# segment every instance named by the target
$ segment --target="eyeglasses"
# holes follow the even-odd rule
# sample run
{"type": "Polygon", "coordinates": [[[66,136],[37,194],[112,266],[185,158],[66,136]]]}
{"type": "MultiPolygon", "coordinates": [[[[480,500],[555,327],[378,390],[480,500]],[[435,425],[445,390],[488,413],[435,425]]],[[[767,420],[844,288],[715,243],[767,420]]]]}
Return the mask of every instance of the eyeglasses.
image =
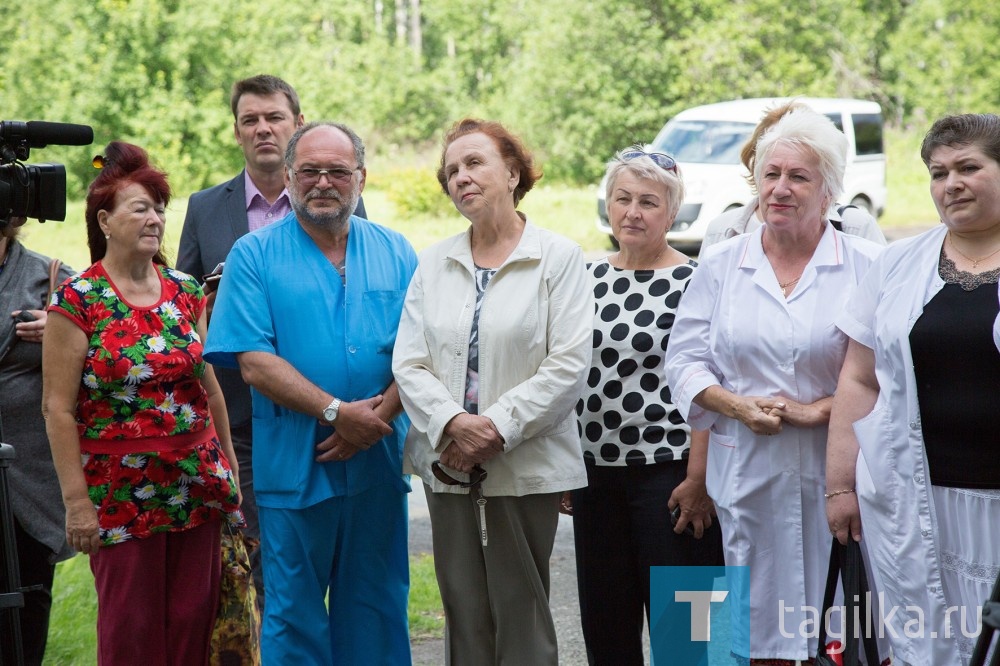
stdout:
{"type": "Polygon", "coordinates": [[[647,152],[641,149],[635,148],[621,153],[621,159],[626,161],[639,158],[644,156],[650,158],[657,166],[676,175],[678,172],[676,160],[668,154],[657,152],[647,152]]]}
{"type": "Polygon", "coordinates": [[[431,466],[433,474],[437,480],[446,485],[453,486],[458,486],[462,488],[470,488],[479,484],[488,477],[487,471],[477,464],[469,475],[469,481],[461,481],[450,476],[443,468],[439,460],[432,462],[431,466]]]}
{"type": "Polygon", "coordinates": [[[321,178],[324,174],[331,183],[346,184],[350,182],[353,176],[354,172],[359,171],[360,167],[350,169],[342,167],[327,169],[308,168],[309,167],[297,170],[291,170],[299,184],[308,187],[313,185],[319,182],[321,178]]]}

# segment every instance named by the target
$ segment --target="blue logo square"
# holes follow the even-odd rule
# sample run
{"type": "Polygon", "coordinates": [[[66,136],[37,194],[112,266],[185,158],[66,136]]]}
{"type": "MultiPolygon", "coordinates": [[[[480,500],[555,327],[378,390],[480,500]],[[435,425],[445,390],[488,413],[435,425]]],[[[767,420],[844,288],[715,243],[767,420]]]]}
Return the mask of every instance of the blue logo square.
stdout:
{"type": "Polygon", "coordinates": [[[650,639],[653,662],[663,664],[683,664],[687,666],[731,666],[733,662],[732,654],[746,656],[750,655],[750,588],[749,567],[671,567],[661,566],[650,569],[650,639]]]}

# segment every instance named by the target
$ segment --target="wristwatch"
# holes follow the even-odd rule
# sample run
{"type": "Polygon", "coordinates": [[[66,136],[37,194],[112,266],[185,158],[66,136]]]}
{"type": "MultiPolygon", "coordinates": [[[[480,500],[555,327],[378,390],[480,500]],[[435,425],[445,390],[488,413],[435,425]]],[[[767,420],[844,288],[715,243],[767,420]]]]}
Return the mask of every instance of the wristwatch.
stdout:
{"type": "Polygon", "coordinates": [[[335,397],[330,404],[323,410],[322,415],[324,420],[331,424],[337,419],[342,401],[335,397]]]}

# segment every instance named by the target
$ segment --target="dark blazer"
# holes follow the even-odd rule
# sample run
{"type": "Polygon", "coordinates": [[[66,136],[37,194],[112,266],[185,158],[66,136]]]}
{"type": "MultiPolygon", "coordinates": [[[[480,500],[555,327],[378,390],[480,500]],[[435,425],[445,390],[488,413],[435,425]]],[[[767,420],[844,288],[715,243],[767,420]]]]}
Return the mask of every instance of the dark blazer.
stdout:
{"type": "MultiPolygon", "coordinates": [[[[229,181],[192,194],[189,200],[179,246],[176,268],[200,280],[206,274],[212,271],[218,263],[223,262],[236,241],[249,232],[246,208],[245,171],[241,171],[236,177],[229,181]]],[[[216,367],[215,371],[224,395],[231,427],[248,424],[251,416],[251,401],[249,389],[243,381],[239,371],[216,367]]],[[[367,218],[363,200],[359,200],[354,215],[367,218]]]]}

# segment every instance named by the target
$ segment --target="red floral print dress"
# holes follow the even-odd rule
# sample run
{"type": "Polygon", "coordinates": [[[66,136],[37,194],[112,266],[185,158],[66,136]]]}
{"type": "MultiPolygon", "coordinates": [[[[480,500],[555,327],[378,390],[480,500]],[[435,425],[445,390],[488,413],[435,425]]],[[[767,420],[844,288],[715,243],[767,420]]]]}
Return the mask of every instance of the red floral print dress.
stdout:
{"type": "Polygon", "coordinates": [[[185,530],[203,524],[218,510],[233,524],[242,523],[234,477],[215,433],[201,379],[204,375],[203,345],[195,326],[206,301],[198,283],[187,274],[157,265],[161,283],[161,299],[149,308],[130,305],[120,295],[100,262],[63,283],[54,293],[48,310],[67,317],[87,334],[89,341],[78,397],[77,416],[83,466],[90,497],[97,510],[102,544],[108,546],[162,532],[185,530]]]}

